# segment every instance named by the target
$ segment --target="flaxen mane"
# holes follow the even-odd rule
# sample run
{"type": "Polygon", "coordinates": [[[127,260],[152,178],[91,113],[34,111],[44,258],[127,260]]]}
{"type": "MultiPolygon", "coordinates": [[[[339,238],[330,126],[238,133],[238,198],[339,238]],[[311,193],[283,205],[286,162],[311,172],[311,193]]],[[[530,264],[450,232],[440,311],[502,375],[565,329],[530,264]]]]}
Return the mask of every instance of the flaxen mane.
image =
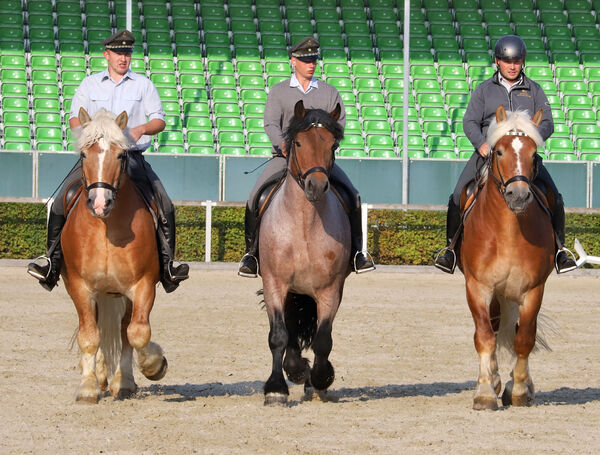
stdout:
{"type": "Polygon", "coordinates": [[[88,148],[95,143],[101,141],[100,145],[102,149],[108,150],[111,143],[122,149],[129,149],[131,142],[115,122],[115,116],[110,112],[104,109],[100,109],[94,116],[90,123],[84,125],[77,142],[77,150],[83,150],[88,148]]]}
{"type": "Polygon", "coordinates": [[[500,138],[501,138],[511,131],[520,131],[534,140],[538,147],[543,146],[544,141],[540,134],[536,125],[531,120],[530,114],[526,111],[506,111],[507,119],[499,123],[498,124],[495,118],[490,125],[487,132],[487,142],[492,150],[500,138]]]}

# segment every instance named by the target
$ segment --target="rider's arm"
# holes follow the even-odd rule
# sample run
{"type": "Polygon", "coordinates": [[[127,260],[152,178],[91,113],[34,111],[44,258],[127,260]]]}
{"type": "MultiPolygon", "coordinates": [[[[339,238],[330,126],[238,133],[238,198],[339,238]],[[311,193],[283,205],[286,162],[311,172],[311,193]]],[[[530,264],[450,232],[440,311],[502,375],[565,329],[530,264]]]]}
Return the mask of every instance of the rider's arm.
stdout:
{"type": "Polygon", "coordinates": [[[480,84],[474,92],[470,100],[463,119],[463,128],[466,135],[475,148],[477,150],[481,153],[486,151],[482,146],[486,143],[486,139],[482,131],[483,119],[485,103],[484,102],[483,91],[480,84]]]}
{"type": "MultiPolygon", "coordinates": [[[[265,131],[269,138],[276,152],[281,153],[280,147],[284,140],[283,136],[282,125],[283,110],[281,102],[281,90],[278,90],[278,84],[272,88],[268,95],[265,107],[264,122],[265,131]]],[[[282,84],[288,83],[286,80],[282,84]]]]}
{"type": "MultiPolygon", "coordinates": [[[[538,130],[544,140],[548,139],[552,134],[554,130],[554,126],[552,114],[550,105],[546,96],[543,90],[538,84],[533,84],[534,93],[533,93],[535,105],[535,112],[541,107],[543,111],[543,118],[538,130]]],[[[533,111],[532,115],[535,114],[533,111]]]]}

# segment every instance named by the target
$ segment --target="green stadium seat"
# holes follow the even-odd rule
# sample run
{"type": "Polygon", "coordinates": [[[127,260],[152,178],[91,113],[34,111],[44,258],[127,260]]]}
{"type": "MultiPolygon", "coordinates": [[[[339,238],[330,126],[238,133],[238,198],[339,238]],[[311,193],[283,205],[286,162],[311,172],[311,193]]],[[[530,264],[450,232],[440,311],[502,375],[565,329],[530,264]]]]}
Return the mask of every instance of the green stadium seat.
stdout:
{"type": "Polygon", "coordinates": [[[379,8],[375,9],[371,8],[371,18],[374,24],[381,23],[396,23],[397,19],[396,15],[393,8],[379,8]]]}
{"type": "Polygon", "coordinates": [[[27,112],[4,112],[3,116],[3,120],[4,126],[29,126],[29,116],[27,112]]]}
{"type": "Polygon", "coordinates": [[[366,139],[366,145],[369,150],[369,156],[371,153],[374,149],[385,149],[393,151],[394,145],[392,137],[388,135],[382,134],[367,134],[366,139]]]}
{"type": "Polygon", "coordinates": [[[403,93],[404,89],[404,81],[403,79],[399,79],[393,78],[395,79],[387,78],[387,80],[384,76],[384,87],[388,93],[403,93]]]}
{"type": "Polygon", "coordinates": [[[546,140],[545,145],[546,150],[550,153],[574,153],[574,149],[573,142],[568,138],[562,137],[558,138],[551,137],[546,140]]]}
{"type": "Polygon", "coordinates": [[[3,84],[7,83],[8,84],[24,84],[27,82],[27,78],[25,69],[8,68],[4,69],[4,68],[0,70],[0,80],[3,84]]]}
{"type": "Polygon", "coordinates": [[[162,105],[164,112],[165,110],[166,115],[178,115],[179,113],[179,103],[176,101],[162,101],[162,105]]]}
{"type": "Polygon", "coordinates": [[[551,153],[549,154],[549,158],[550,160],[559,161],[575,161],[577,160],[577,156],[573,153],[551,153]]]}
{"type": "Polygon", "coordinates": [[[171,87],[175,88],[177,86],[177,82],[176,78],[174,74],[162,73],[151,73],[150,80],[158,87],[171,87]]]}
{"type": "Polygon", "coordinates": [[[244,103],[259,103],[264,104],[266,101],[267,95],[264,89],[247,89],[241,90],[240,95],[241,101],[244,103]]]}
{"type": "Polygon", "coordinates": [[[468,83],[464,80],[443,80],[442,84],[442,88],[445,93],[462,93],[469,94],[469,87],[468,83]]]}
{"type": "MultiPolygon", "coordinates": [[[[452,25],[452,20],[451,18],[449,22],[444,21],[440,23],[430,23],[430,34],[432,35],[433,39],[446,38],[456,39],[456,33],[453,25],[452,25]]],[[[433,47],[436,48],[435,44],[433,47]]],[[[440,14],[441,12],[436,13],[440,14]]]]}
{"type": "Polygon", "coordinates": [[[205,146],[214,147],[214,140],[211,131],[192,131],[187,133],[187,140],[190,147],[195,146],[205,146]]]}
{"type": "Polygon", "coordinates": [[[528,67],[525,71],[528,77],[536,81],[540,81],[542,80],[549,81],[553,81],[554,77],[552,70],[548,67],[528,67]]]}
{"type": "Polygon", "coordinates": [[[568,12],[568,20],[570,24],[585,25],[593,26],[595,23],[595,19],[594,15],[590,12],[568,12]]]}
{"type": "Polygon", "coordinates": [[[382,93],[378,92],[362,92],[358,94],[358,103],[361,105],[375,105],[380,106],[384,105],[384,99],[382,93]]]}
{"type": "Polygon", "coordinates": [[[456,159],[457,157],[455,152],[454,151],[446,150],[432,150],[429,155],[429,158],[438,159],[456,159]]]}
{"type": "Polygon", "coordinates": [[[451,108],[454,107],[466,107],[468,104],[470,98],[470,94],[466,93],[450,93],[446,94],[444,98],[445,104],[451,108]]]}
{"type": "Polygon", "coordinates": [[[181,119],[178,115],[166,115],[165,118],[166,130],[176,130],[181,131],[183,125],[181,119]]]}
{"type": "Polygon", "coordinates": [[[458,31],[461,36],[464,45],[465,40],[474,39],[485,39],[486,35],[486,32],[482,25],[483,24],[460,24],[458,31]]]}
{"type": "Polygon", "coordinates": [[[582,81],[559,81],[559,89],[563,95],[568,95],[587,94],[588,90],[587,85],[582,81]]]}
{"type": "Polygon", "coordinates": [[[210,118],[201,116],[187,116],[185,120],[185,126],[188,131],[211,131],[212,125],[210,118]]]}
{"type": "Polygon", "coordinates": [[[457,40],[453,37],[434,37],[432,40],[432,45],[433,49],[437,52],[458,52],[459,48],[457,40]]]}
{"type": "Polygon", "coordinates": [[[221,117],[216,119],[216,127],[218,131],[242,131],[243,127],[242,120],[236,117],[221,117]]]}
{"type": "Polygon", "coordinates": [[[340,142],[340,148],[364,148],[364,142],[362,136],[358,134],[345,134],[343,139],[340,142]]]}
{"type": "Polygon", "coordinates": [[[58,98],[36,98],[33,102],[33,109],[35,113],[41,112],[60,113],[60,102],[58,98]]]}
{"type": "Polygon", "coordinates": [[[218,117],[227,116],[240,117],[241,113],[238,103],[223,102],[219,102],[214,104],[213,110],[215,115],[218,117]]]}
{"type": "Polygon", "coordinates": [[[455,17],[456,21],[459,25],[468,24],[480,24],[484,21],[481,15],[477,10],[472,10],[470,11],[467,10],[463,11],[455,11],[455,17]]]}
{"type": "Polygon", "coordinates": [[[165,130],[157,134],[157,142],[159,146],[166,145],[179,145],[183,146],[184,143],[183,134],[181,131],[169,131],[165,130]]]}
{"type": "Polygon", "coordinates": [[[388,116],[385,107],[381,106],[361,106],[361,116],[363,120],[386,120],[388,116]]]}
{"type": "Polygon", "coordinates": [[[596,116],[595,112],[591,109],[573,109],[568,111],[568,119],[573,123],[578,123],[576,124],[585,123],[591,123],[596,124],[596,116]]]}
{"type": "Polygon", "coordinates": [[[54,98],[58,99],[59,94],[57,85],[41,84],[34,84],[33,87],[33,94],[34,98],[54,98]]]}
{"type": "MultiPolygon", "coordinates": [[[[425,145],[422,137],[417,135],[409,135],[407,143],[409,150],[413,149],[420,150],[424,151],[425,145]]],[[[403,147],[403,136],[399,133],[397,140],[398,142],[398,146],[401,150],[403,147]]]]}
{"type": "Polygon", "coordinates": [[[433,135],[450,135],[450,127],[446,121],[425,121],[423,124],[423,131],[426,136],[433,135]]]}
{"type": "Polygon", "coordinates": [[[417,94],[416,101],[421,108],[426,107],[438,107],[443,108],[444,104],[443,96],[439,93],[419,93],[417,94]]]}
{"type": "Polygon", "coordinates": [[[378,78],[370,78],[364,77],[366,78],[356,78],[354,82],[354,87],[359,93],[364,92],[369,92],[374,91],[381,92],[382,87],[380,82],[378,78]]]}
{"type": "Polygon", "coordinates": [[[173,14],[173,20],[172,22],[175,33],[183,32],[187,33],[189,32],[194,33],[198,33],[198,25],[195,19],[190,17],[195,17],[195,12],[193,6],[191,6],[191,10],[187,13],[182,13],[176,10],[175,6],[171,7],[173,14]]]}
{"type": "Polygon", "coordinates": [[[340,148],[338,155],[341,157],[345,157],[360,158],[365,157],[367,156],[363,148],[340,148]]]}
{"type": "Polygon", "coordinates": [[[581,124],[573,124],[572,129],[573,136],[577,138],[596,138],[600,137],[600,127],[594,124],[583,123],[581,124]]]}
{"type": "Polygon", "coordinates": [[[283,36],[285,30],[282,21],[260,21],[259,19],[258,24],[261,35],[261,39],[268,35],[283,36]]]}
{"type": "Polygon", "coordinates": [[[183,145],[177,144],[159,144],[158,149],[158,153],[178,154],[182,154],[185,153],[185,149],[183,145]]]}
{"type": "Polygon", "coordinates": [[[492,59],[490,54],[486,51],[465,51],[465,61],[469,67],[474,66],[485,66],[489,68],[492,63],[492,59]]]}
{"type": "Polygon", "coordinates": [[[375,148],[375,147],[370,150],[369,156],[373,158],[395,158],[397,157],[393,149],[385,147],[386,148],[375,148]]]}
{"type": "Polygon", "coordinates": [[[265,106],[262,104],[244,104],[243,107],[244,116],[247,118],[263,118],[264,116],[264,110],[265,106]]]}
{"type": "Polygon", "coordinates": [[[559,109],[553,109],[552,111],[552,115],[553,121],[558,122],[564,123],[567,120],[563,111],[559,109]]]}
{"type": "Polygon", "coordinates": [[[462,121],[466,112],[466,108],[464,107],[452,107],[454,108],[449,108],[448,113],[448,117],[453,124],[460,123],[462,126],[462,121]]]}
{"type": "Polygon", "coordinates": [[[427,146],[430,151],[447,150],[451,150],[454,154],[454,142],[452,137],[446,136],[428,136],[427,139],[427,146]]]}
{"type": "MultiPolygon", "coordinates": [[[[246,118],[244,123],[246,128],[248,132],[264,132],[264,119],[262,118],[246,118]]],[[[346,127],[346,131],[348,127],[348,122],[347,120],[346,127]]]]}
{"type": "MultiPolygon", "coordinates": [[[[225,147],[229,147],[244,148],[244,135],[242,132],[228,131],[219,131],[218,134],[218,141],[221,148],[225,147]]],[[[224,152],[220,149],[221,153],[224,152]]]]}
{"type": "Polygon", "coordinates": [[[48,127],[44,126],[42,127],[36,127],[35,132],[36,140],[39,142],[62,142],[62,131],[60,127],[48,127]]]}
{"type": "Polygon", "coordinates": [[[563,98],[563,103],[565,107],[569,110],[574,109],[592,109],[592,100],[586,95],[565,95],[563,98]]]}
{"type": "Polygon", "coordinates": [[[391,134],[391,128],[389,123],[385,120],[365,120],[363,123],[363,130],[367,135],[372,134],[391,134]]]}
{"type": "Polygon", "coordinates": [[[346,119],[358,119],[359,117],[358,110],[356,107],[355,102],[351,104],[349,104],[344,101],[345,105],[344,104],[346,115],[346,119]]]}
{"type": "Polygon", "coordinates": [[[570,135],[570,131],[569,126],[565,123],[555,123],[554,126],[554,130],[553,137],[569,137],[570,135]]]}
{"type": "Polygon", "coordinates": [[[463,61],[461,56],[459,52],[455,51],[436,51],[435,57],[438,64],[441,68],[447,65],[456,67],[458,66],[462,66],[463,61]]]}
{"type": "Polygon", "coordinates": [[[248,132],[248,143],[249,147],[256,147],[267,148],[271,149],[271,142],[268,136],[265,132],[248,132]]]}
{"type": "Polygon", "coordinates": [[[600,153],[597,152],[592,150],[588,151],[587,149],[583,149],[580,153],[580,158],[578,158],[582,161],[600,161],[600,153]]]}
{"type": "MultiPolygon", "coordinates": [[[[430,31],[431,35],[436,36],[440,36],[440,31],[444,29],[439,29],[439,26],[447,26],[448,24],[452,24],[453,20],[452,15],[448,9],[444,10],[427,10],[426,12],[428,21],[430,25],[430,31]]],[[[454,30],[446,30],[446,36],[454,36],[454,30]]]]}

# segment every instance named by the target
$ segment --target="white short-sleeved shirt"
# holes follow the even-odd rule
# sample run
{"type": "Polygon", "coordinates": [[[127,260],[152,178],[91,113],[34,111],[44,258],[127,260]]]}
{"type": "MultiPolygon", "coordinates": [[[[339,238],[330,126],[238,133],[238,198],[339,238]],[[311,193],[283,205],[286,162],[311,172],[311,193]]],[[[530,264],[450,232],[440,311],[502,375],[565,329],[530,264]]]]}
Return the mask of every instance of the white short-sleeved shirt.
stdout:
{"type": "MultiPolygon", "coordinates": [[[[82,106],[92,117],[99,109],[103,108],[117,115],[124,111],[128,113],[128,127],[133,128],[154,119],[160,119],[164,121],[165,115],[157,89],[149,79],[129,70],[117,84],[110,76],[108,70],[84,78],[74,95],[71,106],[70,118],[78,117],[79,110],[82,106]]],[[[151,136],[143,135],[132,149],[143,151],[151,145],[151,136]]]]}

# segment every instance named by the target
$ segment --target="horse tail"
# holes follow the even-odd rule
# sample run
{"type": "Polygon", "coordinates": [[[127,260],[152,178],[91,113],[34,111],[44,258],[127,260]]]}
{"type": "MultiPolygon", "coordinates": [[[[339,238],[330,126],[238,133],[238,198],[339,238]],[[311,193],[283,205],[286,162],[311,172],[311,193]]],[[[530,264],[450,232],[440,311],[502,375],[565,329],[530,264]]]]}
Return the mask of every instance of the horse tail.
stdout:
{"type": "Polygon", "coordinates": [[[104,357],[105,364],[108,369],[108,374],[111,375],[117,370],[122,348],[121,334],[122,320],[125,314],[128,300],[124,297],[98,297],[96,301],[97,323],[100,333],[100,349],[104,357]]]}
{"type": "Polygon", "coordinates": [[[297,341],[301,350],[307,349],[311,344],[317,328],[317,308],[316,301],[310,296],[301,294],[289,293],[287,294],[284,306],[284,318],[290,342],[297,341]]]}
{"type": "MultiPolygon", "coordinates": [[[[500,303],[500,323],[498,331],[496,335],[497,347],[506,349],[513,357],[515,355],[514,346],[514,340],[518,326],[519,316],[519,307],[517,303],[500,297],[497,298],[500,303]]],[[[537,317],[536,341],[533,352],[543,349],[548,351],[552,350],[547,340],[547,333],[555,334],[558,332],[556,322],[551,318],[540,312],[537,317]]]]}

